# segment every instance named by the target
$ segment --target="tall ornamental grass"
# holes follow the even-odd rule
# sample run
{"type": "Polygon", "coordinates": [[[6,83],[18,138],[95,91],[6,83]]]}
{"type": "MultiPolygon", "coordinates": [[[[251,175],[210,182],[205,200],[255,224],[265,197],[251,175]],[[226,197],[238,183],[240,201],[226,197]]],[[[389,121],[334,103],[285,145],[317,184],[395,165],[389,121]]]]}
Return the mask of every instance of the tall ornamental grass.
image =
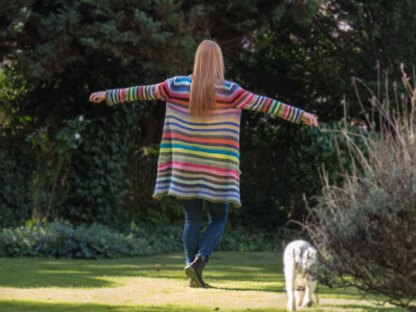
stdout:
{"type": "MultiPolygon", "coordinates": [[[[344,176],[342,186],[334,186],[329,182],[326,174],[322,173],[323,189],[317,205],[310,209],[311,216],[307,224],[311,237],[320,252],[322,264],[321,281],[333,286],[355,286],[365,294],[373,294],[379,299],[404,308],[410,311],[416,311],[416,169],[415,112],[416,96],[415,77],[409,78],[402,67],[403,78],[401,86],[389,83],[387,78],[382,88],[373,93],[368,87],[370,105],[361,101],[369,130],[378,135],[352,133],[344,129],[340,131],[347,142],[353,166],[351,172],[343,172],[344,176]],[[365,143],[365,148],[359,148],[353,141],[358,134],[365,143]]],[[[356,84],[357,90],[364,84],[356,84]]]]}

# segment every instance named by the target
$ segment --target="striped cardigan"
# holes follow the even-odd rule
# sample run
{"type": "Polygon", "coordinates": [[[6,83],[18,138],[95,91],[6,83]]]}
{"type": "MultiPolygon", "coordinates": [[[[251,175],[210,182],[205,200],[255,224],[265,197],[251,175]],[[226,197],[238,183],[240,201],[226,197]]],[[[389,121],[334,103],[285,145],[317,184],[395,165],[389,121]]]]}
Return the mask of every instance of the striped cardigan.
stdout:
{"type": "Polygon", "coordinates": [[[227,81],[216,85],[216,109],[211,117],[207,121],[203,122],[192,119],[188,108],[190,87],[192,81],[190,76],[176,76],[158,84],[110,90],[106,91],[106,103],[111,106],[132,101],[149,100],[160,100],[166,102],[166,112],[157,169],[157,178],[153,198],[158,199],[164,195],[171,195],[178,198],[200,198],[215,202],[226,202],[236,207],[241,206],[239,184],[240,179],[239,158],[239,145],[241,110],[246,109],[270,113],[292,122],[300,124],[304,111],[276,100],[263,96],[256,95],[241,88],[238,84],[227,81]]]}

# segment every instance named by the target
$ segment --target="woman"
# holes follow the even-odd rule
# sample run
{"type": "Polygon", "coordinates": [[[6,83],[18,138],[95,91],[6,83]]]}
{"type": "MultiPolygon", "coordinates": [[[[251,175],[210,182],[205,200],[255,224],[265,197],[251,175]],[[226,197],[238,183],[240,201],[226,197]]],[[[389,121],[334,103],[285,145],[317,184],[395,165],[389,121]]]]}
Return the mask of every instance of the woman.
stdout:
{"type": "Polygon", "coordinates": [[[302,110],[264,96],[259,96],[243,89],[238,84],[224,80],[224,63],[221,49],[215,41],[205,40],[198,47],[195,58],[192,76],[177,76],[157,84],[96,92],[91,94],[90,101],[94,103],[105,101],[109,106],[139,100],[156,100],[166,101],[166,113],[158,163],[157,177],[154,198],[159,198],[164,195],[170,195],[183,200],[185,216],[183,232],[183,242],[186,265],[184,269],[190,280],[190,287],[207,287],[202,278],[202,272],[222,233],[228,216],[229,204],[237,207],[241,206],[239,188],[240,171],[239,166],[239,139],[241,110],[246,109],[270,113],[297,124],[318,125],[317,117],[302,110]],[[202,222],[202,211],[203,201],[207,205],[209,216],[209,225],[200,241],[198,232],[202,222]]]}

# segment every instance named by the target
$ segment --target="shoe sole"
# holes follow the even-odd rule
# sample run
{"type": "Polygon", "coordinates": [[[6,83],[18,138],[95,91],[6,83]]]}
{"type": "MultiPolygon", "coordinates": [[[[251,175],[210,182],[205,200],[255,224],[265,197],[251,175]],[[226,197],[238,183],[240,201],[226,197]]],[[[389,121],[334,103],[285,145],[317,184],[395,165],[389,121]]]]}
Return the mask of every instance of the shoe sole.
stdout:
{"type": "Polygon", "coordinates": [[[201,282],[198,278],[198,277],[195,271],[191,266],[186,266],[184,270],[186,274],[195,284],[194,288],[205,288],[201,282]]]}

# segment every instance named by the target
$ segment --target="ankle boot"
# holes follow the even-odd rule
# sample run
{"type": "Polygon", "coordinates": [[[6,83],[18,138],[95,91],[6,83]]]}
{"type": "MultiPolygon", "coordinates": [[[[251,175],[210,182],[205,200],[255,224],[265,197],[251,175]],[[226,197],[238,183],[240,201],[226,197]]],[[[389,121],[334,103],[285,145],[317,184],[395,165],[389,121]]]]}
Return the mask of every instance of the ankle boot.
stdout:
{"type": "Polygon", "coordinates": [[[197,256],[193,262],[188,265],[184,268],[186,274],[191,280],[191,284],[193,281],[194,287],[203,288],[207,288],[207,286],[203,280],[202,277],[202,272],[206,264],[204,260],[201,256],[197,256]]]}
{"type": "Polygon", "coordinates": [[[197,287],[193,280],[191,278],[189,281],[189,287],[192,288],[196,288],[197,287]]]}

